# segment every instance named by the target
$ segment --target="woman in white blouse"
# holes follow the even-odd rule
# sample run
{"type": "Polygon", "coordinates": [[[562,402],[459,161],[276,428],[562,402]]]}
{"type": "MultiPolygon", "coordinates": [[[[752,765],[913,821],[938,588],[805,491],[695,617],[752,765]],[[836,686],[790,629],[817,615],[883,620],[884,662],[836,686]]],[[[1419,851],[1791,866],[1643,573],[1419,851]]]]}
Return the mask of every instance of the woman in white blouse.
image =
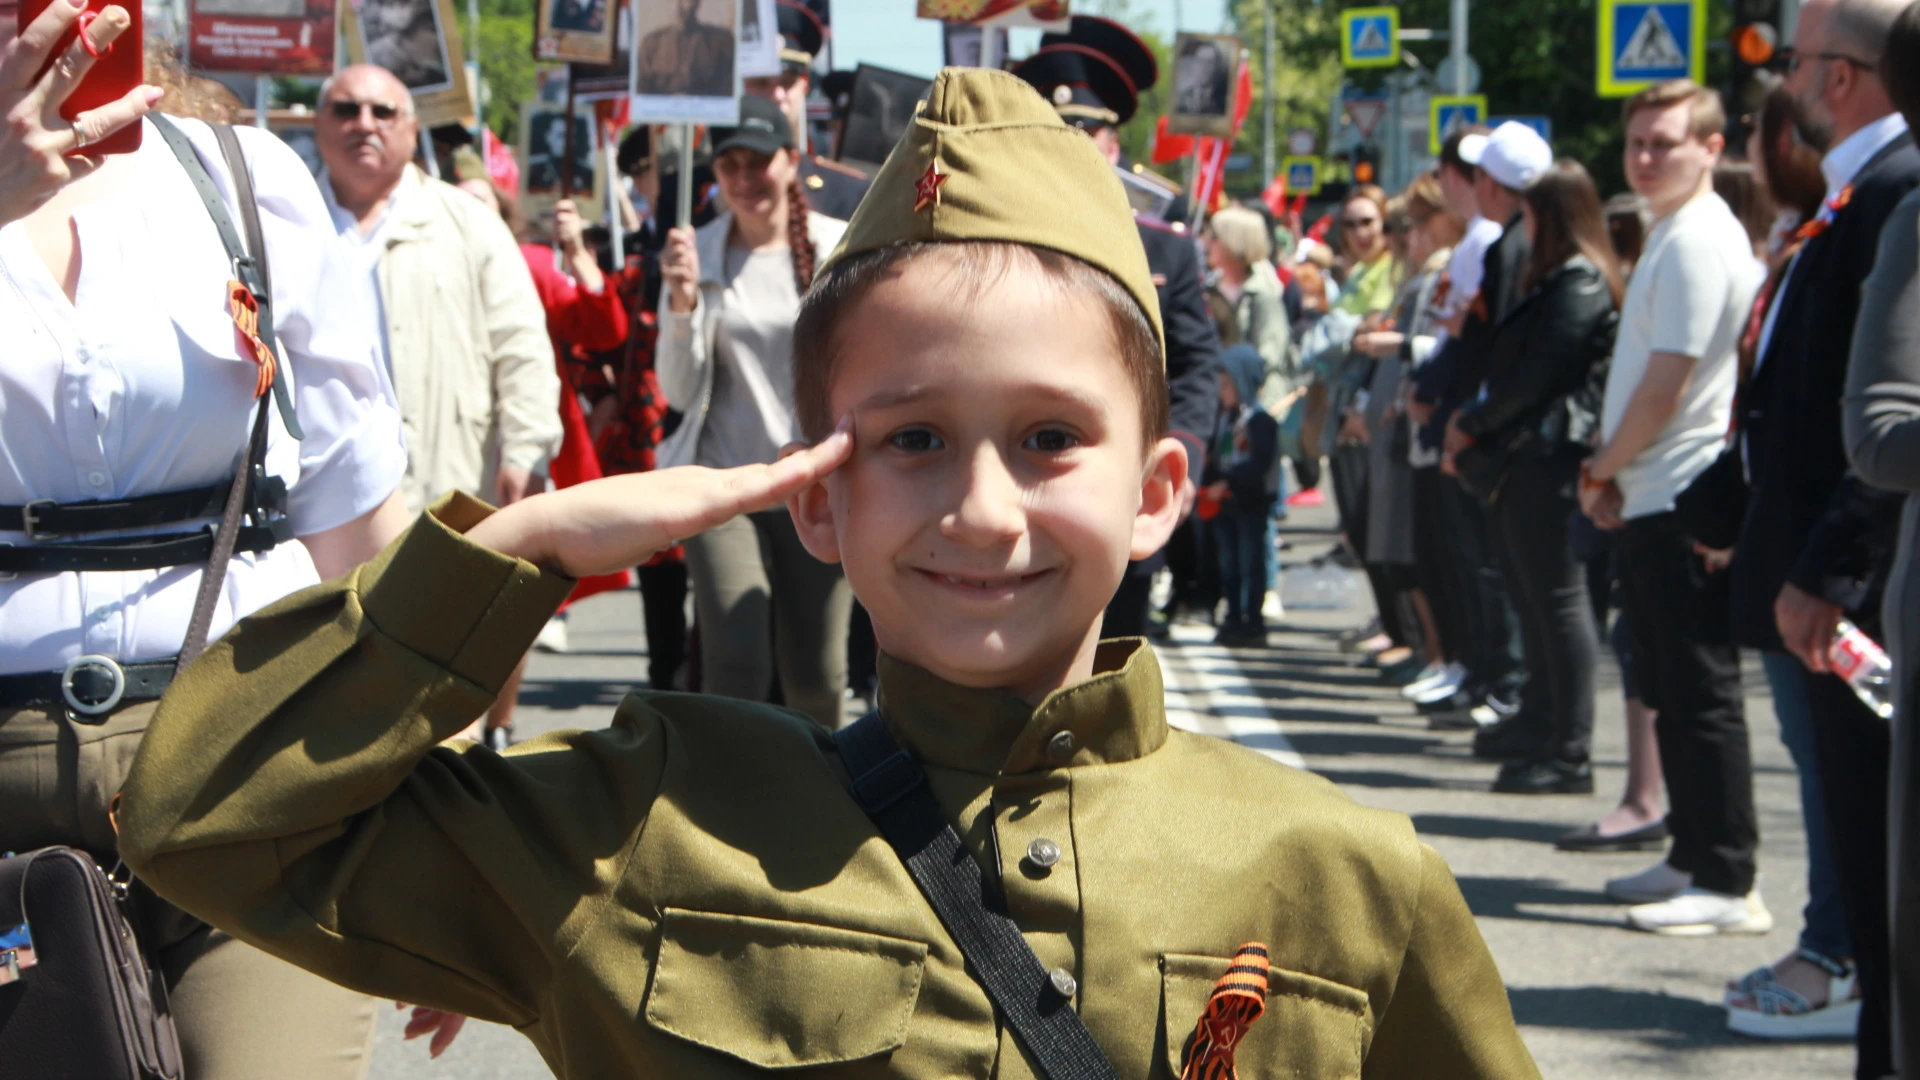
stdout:
{"type": "MultiPolygon", "coordinates": [[[[243,458],[255,414],[256,364],[243,356],[228,305],[229,259],[207,208],[154,123],[138,119],[159,93],[145,86],[70,128],[55,112],[72,79],[32,76],[80,9],[58,0],[0,55],[0,107],[39,122],[0,130],[0,485],[0,551],[73,541],[110,545],[141,529],[78,537],[45,535],[46,507],[134,499],[226,484],[243,458]],[[66,151],[134,121],[145,126],[139,151],[107,158],[63,158],[66,151]],[[41,110],[20,107],[37,94],[41,110]]],[[[311,176],[295,153],[267,132],[241,128],[270,266],[273,321],[304,440],[294,441],[272,408],[264,471],[286,483],[285,518],[297,540],[234,555],[225,572],[208,636],[217,636],[241,616],[369,558],[407,522],[395,492],[406,464],[396,404],[372,353],[372,314],[325,304],[325,296],[357,295],[329,258],[334,230],[311,176]]],[[[114,837],[107,813],[188,630],[204,562],[151,569],[0,573],[0,850],[24,851],[57,843],[88,850],[111,867],[114,837]]],[[[163,904],[144,940],[168,982],[188,1075],[200,1080],[276,1077],[353,1078],[365,1075],[374,1003],[225,936],[163,904]]],[[[177,119],[237,226],[244,220],[212,128],[177,119]]],[[[111,7],[88,28],[95,43],[110,43],[129,20],[111,7]]],[[[145,534],[190,532],[217,522],[214,515],[158,523],[145,534]]],[[[82,73],[87,56],[76,43],[66,60],[82,73]]]]}
{"type": "MultiPolygon", "coordinates": [[[[658,468],[691,464],[727,468],[772,461],[796,435],[791,366],[792,328],[815,265],[835,246],[846,224],[809,211],[797,178],[799,159],[790,123],[774,103],[751,95],[742,99],[740,127],[714,131],[713,169],[730,210],[697,231],[672,229],[665,248],[656,368],[664,395],[686,418],[657,453],[658,468]]],[[[685,541],[700,636],[702,687],[706,692],[764,701],[777,671],[786,703],[830,728],[838,728],[847,676],[846,644],[852,597],[839,567],[821,563],[803,550],[786,509],[749,514],[685,541]]]]}

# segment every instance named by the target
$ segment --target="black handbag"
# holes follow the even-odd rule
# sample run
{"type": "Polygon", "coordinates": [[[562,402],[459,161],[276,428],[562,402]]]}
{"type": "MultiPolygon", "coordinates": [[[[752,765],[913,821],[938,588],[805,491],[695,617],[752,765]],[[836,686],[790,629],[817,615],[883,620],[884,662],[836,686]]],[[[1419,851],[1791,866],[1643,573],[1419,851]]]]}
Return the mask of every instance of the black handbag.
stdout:
{"type": "Polygon", "coordinates": [[[87,854],[65,847],[51,847],[0,859],[0,939],[9,943],[0,953],[0,1073],[12,1080],[181,1080],[182,1061],[162,979],[143,959],[128,918],[126,886],[110,881],[87,854]]]}
{"type": "Polygon", "coordinates": [[[1736,546],[1745,519],[1750,492],[1745,476],[1738,443],[1728,447],[1675,498],[1675,519],[1686,534],[1707,548],[1722,550],[1736,546]]]}
{"type": "Polygon", "coordinates": [[[1492,506],[1497,500],[1514,457],[1523,448],[1533,441],[1531,429],[1523,427],[1503,434],[1482,438],[1457,452],[1454,459],[1456,478],[1464,489],[1486,506],[1492,506]]]}

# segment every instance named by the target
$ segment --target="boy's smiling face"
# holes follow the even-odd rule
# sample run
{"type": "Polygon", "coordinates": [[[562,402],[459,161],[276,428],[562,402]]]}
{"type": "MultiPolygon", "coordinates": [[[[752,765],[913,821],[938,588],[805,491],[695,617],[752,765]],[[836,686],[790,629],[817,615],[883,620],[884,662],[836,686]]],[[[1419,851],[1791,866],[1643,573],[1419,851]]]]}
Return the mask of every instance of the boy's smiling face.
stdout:
{"type": "Polygon", "coordinates": [[[854,302],[847,328],[836,335],[831,402],[834,416],[853,416],[855,449],[847,465],[789,503],[804,542],[817,557],[840,563],[873,620],[877,642],[887,653],[960,685],[1009,688],[1028,702],[1090,675],[1101,616],[1130,561],[1157,552],[1177,523],[1187,473],[1184,449],[1176,439],[1144,440],[1141,402],[1122,362],[1111,315],[1101,298],[1049,276],[1033,263],[1013,260],[987,282],[966,280],[949,257],[933,253],[908,260],[854,302]]]}

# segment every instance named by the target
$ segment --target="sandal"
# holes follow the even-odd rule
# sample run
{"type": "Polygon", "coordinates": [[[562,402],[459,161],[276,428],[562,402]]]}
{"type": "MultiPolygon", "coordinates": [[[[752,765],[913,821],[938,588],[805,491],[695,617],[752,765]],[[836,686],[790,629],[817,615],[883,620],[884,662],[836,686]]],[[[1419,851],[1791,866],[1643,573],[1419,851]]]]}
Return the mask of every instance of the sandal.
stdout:
{"type": "Polygon", "coordinates": [[[1775,981],[1770,966],[1758,969],[1739,980],[1740,991],[1729,991],[1726,1005],[1729,1030],[1752,1037],[1781,1040],[1855,1037],[1861,1009],[1855,968],[1804,948],[1796,955],[1825,971],[1829,975],[1828,1004],[1817,1008],[1797,992],[1775,981]]]}

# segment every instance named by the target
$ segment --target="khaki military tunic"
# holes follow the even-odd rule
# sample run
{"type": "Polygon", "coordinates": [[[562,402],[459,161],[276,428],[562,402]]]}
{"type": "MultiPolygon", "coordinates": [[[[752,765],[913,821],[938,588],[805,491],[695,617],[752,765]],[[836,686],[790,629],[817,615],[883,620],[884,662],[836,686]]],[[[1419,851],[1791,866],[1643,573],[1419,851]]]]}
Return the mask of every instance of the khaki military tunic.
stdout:
{"type": "MultiPolygon", "coordinates": [[[[543,737],[504,753],[439,746],[484,708],[572,582],[461,539],[485,508],[456,496],[354,575],[291,597],[245,621],[198,660],[163,703],[139,753],[120,814],[122,852],[137,873],[182,907],[246,940],[353,988],[517,1026],[561,1078],[738,1077],[808,1065],[831,1077],[1032,1077],[1035,1073],[901,863],[850,798],[829,736],[804,718],[761,704],[680,694],[632,694],[607,729],[543,737]]],[[[1211,988],[1242,941],[1265,941],[1274,963],[1268,1009],[1238,1049],[1240,1077],[1536,1077],[1497,972],[1449,871],[1400,815],[1358,807],[1328,783],[1231,744],[1169,729],[1154,655],[1136,641],[1102,645],[1099,675],[1029,708],[1004,692],[961,689],[900,662],[882,666],[882,707],[897,738],[926,765],[934,790],[976,855],[1003,883],[1010,912],[1045,965],[1075,975],[1075,1007],[1122,1077],[1172,1077],[1211,988]],[[1044,837],[1061,851],[1048,868],[1025,856],[1044,837]]]]}

